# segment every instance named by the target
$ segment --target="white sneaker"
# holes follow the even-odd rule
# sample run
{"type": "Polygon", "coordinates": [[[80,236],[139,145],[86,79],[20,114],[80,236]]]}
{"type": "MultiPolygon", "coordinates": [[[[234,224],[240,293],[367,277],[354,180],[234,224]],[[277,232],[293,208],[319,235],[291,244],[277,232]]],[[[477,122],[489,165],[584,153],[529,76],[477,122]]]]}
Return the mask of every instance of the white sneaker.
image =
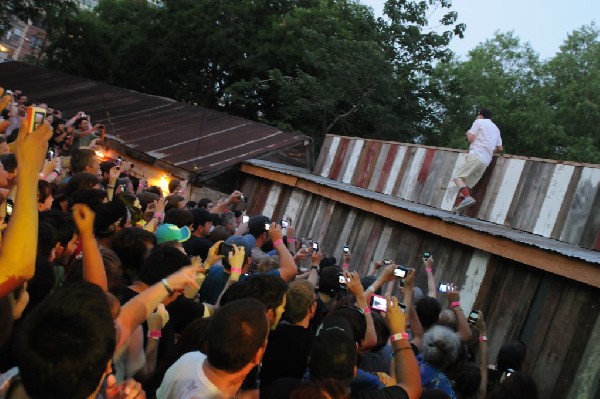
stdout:
{"type": "Polygon", "coordinates": [[[453,210],[454,213],[457,213],[468,207],[473,206],[476,202],[476,201],[473,197],[469,196],[463,199],[453,210]]]}

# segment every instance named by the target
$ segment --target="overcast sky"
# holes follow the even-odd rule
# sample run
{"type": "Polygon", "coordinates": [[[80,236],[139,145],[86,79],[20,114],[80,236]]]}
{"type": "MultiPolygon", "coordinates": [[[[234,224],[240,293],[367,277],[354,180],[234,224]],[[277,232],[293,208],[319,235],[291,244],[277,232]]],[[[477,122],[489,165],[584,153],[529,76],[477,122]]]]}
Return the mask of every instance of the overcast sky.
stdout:
{"type": "MultiPolygon", "coordinates": [[[[552,57],[557,51],[570,32],[594,21],[598,25],[600,21],[600,0],[462,0],[452,0],[453,5],[452,9],[458,12],[459,21],[467,24],[464,39],[455,38],[449,47],[457,54],[464,57],[473,48],[478,44],[492,37],[495,31],[507,32],[513,30],[522,42],[529,42],[533,49],[544,59],[552,57]]],[[[360,2],[373,8],[376,16],[382,16],[384,0],[360,0],[360,2]]]]}

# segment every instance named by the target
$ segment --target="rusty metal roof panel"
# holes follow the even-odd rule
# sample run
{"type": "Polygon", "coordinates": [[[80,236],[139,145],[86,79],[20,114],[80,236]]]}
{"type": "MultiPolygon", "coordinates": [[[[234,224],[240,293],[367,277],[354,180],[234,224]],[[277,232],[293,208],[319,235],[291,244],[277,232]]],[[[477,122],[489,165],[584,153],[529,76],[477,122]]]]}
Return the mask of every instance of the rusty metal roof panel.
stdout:
{"type": "Polygon", "coordinates": [[[284,165],[262,160],[253,159],[245,162],[250,164],[277,172],[297,177],[322,185],[330,187],[362,197],[387,204],[419,214],[440,219],[445,222],[455,224],[484,233],[504,238],[570,257],[577,258],[590,263],[600,264],[600,252],[588,249],[531,233],[518,230],[505,226],[482,220],[461,215],[457,215],[440,209],[397,198],[392,196],[361,188],[335,180],[313,174],[307,169],[284,165]]]}
{"type": "Polygon", "coordinates": [[[44,102],[63,112],[63,117],[69,118],[81,110],[91,115],[93,123],[100,123],[107,126],[107,136],[125,146],[146,154],[156,159],[186,170],[207,174],[231,167],[245,160],[303,143],[307,136],[284,132],[274,127],[216,111],[175,101],[171,99],[145,94],[17,62],[0,63],[0,85],[7,88],[19,89],[33,101],[44,102]]]}

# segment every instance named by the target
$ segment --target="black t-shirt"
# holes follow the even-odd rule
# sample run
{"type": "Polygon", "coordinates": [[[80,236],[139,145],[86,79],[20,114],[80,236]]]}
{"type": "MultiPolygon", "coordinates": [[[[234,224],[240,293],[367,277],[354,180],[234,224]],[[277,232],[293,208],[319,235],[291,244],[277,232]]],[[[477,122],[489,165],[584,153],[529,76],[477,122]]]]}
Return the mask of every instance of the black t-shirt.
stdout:
{"type": "Polygon", "coordinates": [[[306,370],[313,339],[311,331],[301,326],[296,326],[288,324],[280,324],[276,329],[270,333],[265,353],[262,360],[262,367],[260,375],[260,380],[261,388],[276,379],[284,377],[297,378],[302,378],[306,370]]]}
{"type": "Polygon", "coordinates": [[[204,260],[207,258],[208,252],[213,244],[209,239],[192,236],[188,240],[183,242],[182,245],[186,252],[188,256],[200,256],[204,260]]]}

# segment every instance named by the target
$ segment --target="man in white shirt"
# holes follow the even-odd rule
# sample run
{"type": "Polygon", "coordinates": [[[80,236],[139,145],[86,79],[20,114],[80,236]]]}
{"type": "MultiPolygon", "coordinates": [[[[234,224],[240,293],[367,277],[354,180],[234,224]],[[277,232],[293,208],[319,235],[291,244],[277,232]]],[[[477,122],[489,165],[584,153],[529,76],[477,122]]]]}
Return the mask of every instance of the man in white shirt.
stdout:
{"type": "Polygon", "coordinates": [[[265,305],[255,299],[248,298],[233,301],[219,308],[211,319],[208,334],[208,349],[206,355],[200,352],[191,352],[184,355],[169,368],[157,392],[157,399],[212,399],[233,398],[239,389],[247,374],[261,362],[267,343],[269,324],[266,316],[267,312],[265,305]]]}
{"type": "Polygon", "coordinates": [[[498,127],[491,121],[492,113],[489,109],[481,108],[472,126],[466,133],[467,138],[470,144],[469,153],[465,159],[465,163],[459,168],[453,180],[459,189],[459,194],[461,201],[452,211],[457,212],[474,205],[476,201],[471,195],[469,187],[473,187],[480,179],[491,162],[495,151],[502,151],[502,141],[498,127]]]}

